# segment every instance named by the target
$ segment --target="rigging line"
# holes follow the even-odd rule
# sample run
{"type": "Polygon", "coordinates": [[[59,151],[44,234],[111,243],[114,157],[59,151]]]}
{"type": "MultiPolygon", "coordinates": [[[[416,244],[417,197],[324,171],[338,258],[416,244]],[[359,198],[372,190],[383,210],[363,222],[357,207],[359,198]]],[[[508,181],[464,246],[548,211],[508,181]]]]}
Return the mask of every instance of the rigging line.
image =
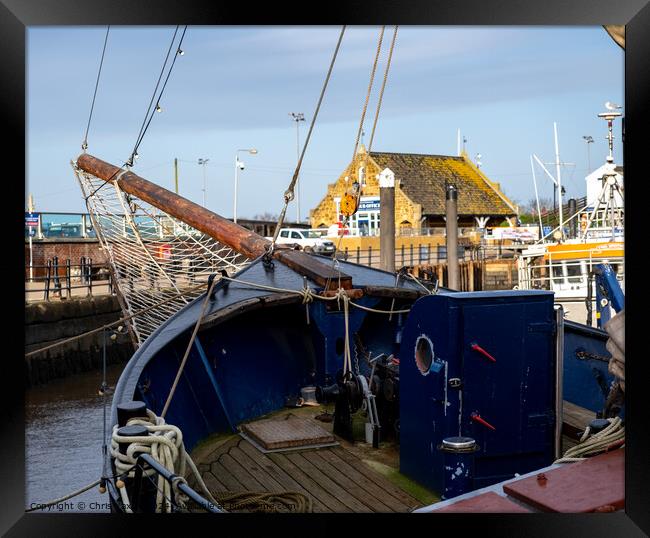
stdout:
{"type": "MultiPolygon", "coordinates": [[[[155,113],[155,108],[152,112],[151,107],[153,102],[168,59],[171,48],[175,40],[179,26],[177,26],[164,63],[158,81],[148,108],[147,113],[139,134],[136,144],[130,157],[120,168],[132,166],[134,157],[137,152],[137,150],[143,139],[155,113]],[[151,110],[152,114],[147,123],[146,120],[151,110]],[[146,121],[146,127],[143,125],[146,121]]],[[[158,105],[170,76],[178,54],[175,55],[156,103],[158,105]]],[[[85,199],[87,205],[88,199],[95,194],[115,177],[119,171],[116,171],[106,182],[102,184],[89,195],[85,199]]],[[[183,31],[177,47],[179,51],[188,26],[186,25],[183,31]]]]}
{"type": "Polygon", "coordinates": [[[321,92],[310,126],[308,133],[305,140],[301,154],[289,186],[285,192],[284,197],[285,203],[280,215],[269,251],[272,252],[285,216],[288,203],[294,198],[293,190],[297,181],[304,156],[309,143],[310,139],[321,105],[326,89],[328,85],[346,28],[343,24],[339,37],[321,92]]]}
{"type": "Polygon", "coordinates": [[[377,48],[369,82],[367,93],[361,116],[353,153],[352,160],[353,162],[356,155],[359,142],[364,123],[368,104],[372,90],[377,66],[381,50],[385,28],[385,26],[382,26],[378,42],[377,48]]]}
{"type": "Polygon", "coordinates": [[[101,58],[98,71],[95,87],[88,120],[83,142],[82,145],[82,150],[85,151],[88,147],[87,139],[90,125],[94,108],[101,73],[105,54],[108,37],[110,29],[110,25],[108,25],[107,28],[101,58]]]}
{"type": "Polygon", "coordinates": [[[147,108],[140,130],[136,139],[136,143],[132,153],[132,157],[136,152],[136,148],[144,129],[147,122],[151,108],[156,96],[157,91],[163,76],[165,69],[167,65],[172,48],[180,25],[177,25],[175,30],[166,55],[165,60],[162,67],[159,75],[158,80],[151,97],[150,102],[147,108]]]}
{"type": "Polygon", "coordinates": [[[398,27],[396,24],[394,31],[390,47],[382,84],[379,96],[370,139],[366,156],[366,162],[370,152],[374,138],[376,127],[382,104],[384,92],[391,64],[392,57],[397,35],[398,27]]]}
{"type": "Polygon", "coordinates": [[[187,24],[183,31],[177,47],[177,53],[175,54],[164,82],[160,92],[156,101],[156,107],[150,111],[150,116],[145,128],[136,144],[133,154],[137,153],[137,149],[138,149],[146,133],[159,105],[172,71],[174,67],[176,59],[178,58],[181,45],[185,34],[187,29],[187,24]]]}

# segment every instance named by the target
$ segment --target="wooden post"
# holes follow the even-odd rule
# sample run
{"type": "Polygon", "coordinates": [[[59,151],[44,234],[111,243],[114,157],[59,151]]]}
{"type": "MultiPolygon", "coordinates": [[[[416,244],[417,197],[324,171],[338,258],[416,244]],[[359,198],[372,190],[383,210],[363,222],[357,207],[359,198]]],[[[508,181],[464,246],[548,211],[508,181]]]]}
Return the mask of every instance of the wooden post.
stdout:
{"type": "Polygon", "coordinates": [[[386,271],[395,272],[395,196],[394,187],[395,181],[394,174],[389,168],[385,168],[379,175],[380,195],[380,268],[386,271]]]}
{"type": "Polygon", "coordinates": [[[468,263],[469,269],[468,273],[469,279],[468,286],[469,284],[469,290],[467,291],[475,291],[474,286],[474,276],[475,266],[474,261],[469,261],[468,263]]]}
{"type": "Polygon", "coordinates": [[[457,250],[458,240],[457,205],[458,191],[454,185],[448,184],[446,190],[446,241],[448,276],[449,281],[448,287],[452,289],[458,289],[459,279],[458,254],[457,250]]]}

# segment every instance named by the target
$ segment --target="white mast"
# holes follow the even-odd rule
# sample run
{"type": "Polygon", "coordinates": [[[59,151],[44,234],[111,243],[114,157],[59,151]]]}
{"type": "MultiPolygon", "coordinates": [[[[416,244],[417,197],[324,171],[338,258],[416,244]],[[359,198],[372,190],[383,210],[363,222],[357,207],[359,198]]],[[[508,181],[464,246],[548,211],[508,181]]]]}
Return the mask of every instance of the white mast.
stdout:
{"type": "Polygon", "coordinates": [[[563,223],[562,193],[561,180],[559,153],[558,137],[557,132],[557,125],[554,121],[555,154],[556,156],[556,163],[557,184],[559,204],[559,226],[560,236],[562,240],[564,238],[563,223]]]}
{"type": "Polygon", "coordinates": [[[534,186],[536,199],[537,211],[539,220],[540,232],[540,238],[544,237],[543,236],[543,227],[540,208],[536,179],[533,160],[533,156],[531,155],[530,159],[532,172],[533,176],[534,186]]]}

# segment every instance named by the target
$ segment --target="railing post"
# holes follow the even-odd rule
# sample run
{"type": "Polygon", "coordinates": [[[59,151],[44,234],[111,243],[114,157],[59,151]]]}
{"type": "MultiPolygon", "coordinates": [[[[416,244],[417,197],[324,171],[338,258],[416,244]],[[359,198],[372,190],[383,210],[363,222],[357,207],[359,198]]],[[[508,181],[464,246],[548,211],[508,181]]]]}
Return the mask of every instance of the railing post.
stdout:
{"type": "Polygon", "coordinates": [[[67,296],[69,300],[71,297],[71,263],[70,258],[66,259],[66,280],[67,296]]]}
{"type": "Polygon", "coordinates": [[[414,266],[413,248],[413,243],[410,243],[410,266],[414,266]]]}
{"type": "Polygon", "coordinates": [[[55,291],[61,298],[61,284],[58,273],[59,266],[58,263],[58,256],[54,256],[53,259],[53,263],[54,283],[55,291]]]}
{"type": "Polygon", "coordinates": [[[372,247],[370,244],[368,252],[368,266],[371,267],[372,267],[372,247]]]}
{"type": "Polygon", "coordinates": [[[50,283],[52,262],[49,258],[47,261],[46,278],[44,290],[44,300],[50,301],[49,300],[50,283]]]}
{"type": "Polygon", "coordinates": [[[88,257],[87,259],[88,265],[87,264],[88,280],[88,293],[91,297],[92,295],[92,258],[88,257]]]}
{"type": "Polygon", "coordinates": [[[359,264],[360,264],[360,246],[357,246],[356,251],[356,263],[359,264]]]}

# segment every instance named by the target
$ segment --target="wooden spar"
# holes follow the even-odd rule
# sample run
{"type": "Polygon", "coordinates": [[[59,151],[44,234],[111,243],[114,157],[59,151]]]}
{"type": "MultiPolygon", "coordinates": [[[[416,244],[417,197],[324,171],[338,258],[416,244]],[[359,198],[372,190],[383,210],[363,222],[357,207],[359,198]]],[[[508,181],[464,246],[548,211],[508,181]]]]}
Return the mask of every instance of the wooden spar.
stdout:
{"type": "MultiPolygon", "coordinates": [[[[263,255],[270,244],[268,240],[251,231],[220,216],[199,205],[169,191],[129,171],[125,171],[119,179],[119,187],[125,192],[141,199],[237,251],[246,256],[253,259],[263,255]]],[[[77,160],[77,166],[83,170],[105,181],[114,180],[122,170],[117,167],[88,154],[81,154],[77,160]]]]}
{"type": "MultiPolygon", "coordinates": [[[[86,172],[105,181],[111,181],[119,178],[120,190],[139,198],[170,215],[180,220],[249,258],[254,259],[263,255],[271,245],[270,241],[251,231],[199,205],[149,181],[128,170],[124,170],[88,154],[81,154],[77,160],[77,166],[86,172]]],[[[311,279],[318,285],[328,289],[336,289],[340,286],[344,289],[352,289],[352,280],[350,276],[339,272],[304,252],[285,249],[276,249],[273,256],[295,271],[311,279]]]]}

